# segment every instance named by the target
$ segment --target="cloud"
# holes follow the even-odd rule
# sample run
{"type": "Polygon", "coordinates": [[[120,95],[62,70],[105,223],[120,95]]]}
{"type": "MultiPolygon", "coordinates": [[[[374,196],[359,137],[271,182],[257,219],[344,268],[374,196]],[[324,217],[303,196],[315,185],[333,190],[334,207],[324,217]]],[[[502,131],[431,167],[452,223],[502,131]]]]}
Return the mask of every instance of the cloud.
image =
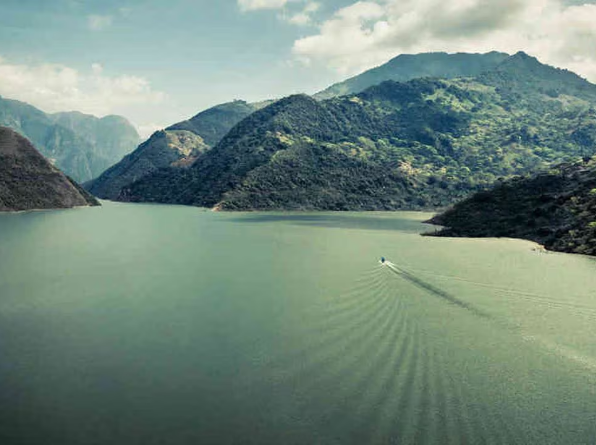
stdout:
{"type": "Polygon", "coordinates": [[[294,25],[304,26],[313,24],[313,16],[321,7],[321,3],[313,0],[237,0],[240,8],[244,12],[249,11],[267,9],[278,9],[282,11],[277,15],[279,19],[294,25]]]}
{"type": "Polygon", "coordinates": [[[302,26],[309,25],[313,23],[313,15],[321,8],[321,4],[317,2],[309,1],[300,12],[293,14],[284,14],[282,17],[283,19],[292,24],[302,26]]]}
{"type": "Polygon", "coordinates": [[[242,11],[246,11],[264,9],[279,9],[284,7],[289,0],[238,0],[238,5],[242,11]]]}
{"type": "Polygon", "coordinates": [[[157,107],[167,99],[166,94],[152,89],[149,81],[141,77],[129,75],[111,76],[104,74],[104,68],[98,63],[94,63],[88,72],[82,73],[75,69],[57,64],[45,64],[33,65],[13,64],[0,57],[0,95],[29,103],[47,112],[68,111],[75,110],[95,115],[122,114],[126,116],[140,108],[145,109],[152,106],[157,107]]]}
{"type": "Polygon", "coordinates": [[[569,5],[557,0],[380,0],[375,1],[359,1],[336,11],[333,16],[323,23],[317,33],[300,39],[294,43],[293,52],[297,59],[313,64],[323,64],[345,75],[356,73],[382,63],[399,54],[435,51],[458,52],[483,52],[498,50],[513,53],[521,49],[536,56],[544,62],[571,69],[596,81],[596,4],[569,5]]]}
{"type": "Polygon", "coordinates": [[[111,26],[113,21],[113,17],[108,15],[89,15],[87,18],[88,28],[94,31],[99,31],[111,26]]]}

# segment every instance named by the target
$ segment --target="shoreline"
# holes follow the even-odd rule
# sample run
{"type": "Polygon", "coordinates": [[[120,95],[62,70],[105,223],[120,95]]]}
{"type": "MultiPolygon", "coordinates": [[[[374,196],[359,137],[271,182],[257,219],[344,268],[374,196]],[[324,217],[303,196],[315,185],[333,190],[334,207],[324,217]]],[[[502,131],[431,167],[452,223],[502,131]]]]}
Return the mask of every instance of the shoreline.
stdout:
{"type": "Polygon", "coordinates": [[[78,206],[58,208],[38,208],[22,210],[0,210],[0,215],[14,215],[27,213],[56,211],[67,210],[84,209],[86,208],[101,207],[101,205],[93,205],[89,204],[89,205],[78,206]]]}

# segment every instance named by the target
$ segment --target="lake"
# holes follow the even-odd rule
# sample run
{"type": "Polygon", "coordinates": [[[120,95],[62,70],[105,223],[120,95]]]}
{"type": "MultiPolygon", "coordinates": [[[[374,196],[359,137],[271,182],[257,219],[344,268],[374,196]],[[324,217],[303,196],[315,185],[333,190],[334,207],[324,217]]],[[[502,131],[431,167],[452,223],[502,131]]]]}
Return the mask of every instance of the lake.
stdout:
{"type": "Polygon", "coordinates": [[[218,213],[186,207],[105,203],[102,208],[0,215],[0,444],[196,444],[200,443],[353,444],[373,443],[592,444],[596,443],[596,260],[587,257],[543,252],[534,244],[518,240],[476,240],[421,237],[419,233],[433,229],[421,223],[429,214],[401,212],[381,213],[218,213]]]}

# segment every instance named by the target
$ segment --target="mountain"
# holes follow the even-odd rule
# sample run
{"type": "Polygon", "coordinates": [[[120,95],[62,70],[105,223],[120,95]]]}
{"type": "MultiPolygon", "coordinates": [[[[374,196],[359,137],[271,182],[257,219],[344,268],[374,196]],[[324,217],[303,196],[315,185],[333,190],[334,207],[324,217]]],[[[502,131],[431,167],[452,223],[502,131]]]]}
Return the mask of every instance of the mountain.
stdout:
{"type": "Polygon", "coordinates": [[[138,145],[140,138],[135,128],[124,117],[115,115],[110,115],[100,118],[78,112],[63,112],[49,115],[52,121],[57,124],[72,131],[91,143],[96,149],[97,153],[107,160],[112,164],[121,159],[124,155],[129,153],[138,145]]]}
{"type": "MultiPolygon", "coordinates": [[[[432,53],[415,55],[401,55],[386,64],[341,83],[337,84],[314,96],[319,100],[349,93],[358,93],[369,87],[387,80],[396,80],[403,81],[423,77],[443,77],[447,78],[476,75],[493,68],[509,56],[503,53],[492,52],[485,54],[463,54],[432,53]]],[[[158,169],[168,167],[171,163],[182,159],[177,149],[158,142],[150,151],[146,145],[139,147],[140,151],[107,171],[99,178],[84,185],[97,196],[108,199],[116,199],[123,187],[158,169]],[[151,159],[146,161],[142,153],[151,153],[151,159]]],[[[273,101],[250,104],[239,100],[228,103],[221,104],[204,111],[189,119],[166,128],[166,133],[175,130],[189,131],[201,137],[204,143],[211,147],[215,146],[233,126],[253,112],[273,103],[273,101]]]]}
{"type": "Polygon", "coordinates": [[[596,255],[596,160],[587,158],[580,163],[560,165],[545,173],[530,177],[513,179],[505,182],[488,191],[479,192],[445,212],[434,217],[430,222],[446,227],[434,234],[440,236],[471,237],[499,237],[522,238],[538,242],[548,249],[557,251],[596,255]]]}
{"type": "Polygon", "coordinates": [[[541,64],[539,69],[522,68],[530,58],[523,52],[506,59],[494,69],[495,74],[456,79],[418,79],[403,83],[388,81],[356,95],[317,101],[305,95],[290,96],[253,113],[239,123],[212,149],[204,153],[188,169],[163,168],[125,187],[118,199],[126,201],[175,203],[233,210],[292,209],[353,210],[434,208],[450,204],[474,191],[488,187],[498,179],[546,168],[555,163],[573,160],[596,153],[596,114],[592,98],[596,87],[574,74],[541,64]],[[503,78],[514,74],[525,80],[523,88],[502,82],[503,78]],[[556,96],[543,91],[546,84],[557,85],[562,93],[556,96]],[[555,80],[559,77],[566,79],[562,86],[555,80]]]}
{"type": "Polygon", "coordinates": [[[119,195],[122,188],[150,173],[164,167],[175,166],[182,167],[193,162],[200,154],[210,148],[201,137],[192,132],[184,130],[163,130],[154,133],[147,141],[143,143],[132,153],[126,156],[118,163],[108,169],[99,178],[84,185],[88,190],[96,196],[109,199],[114,199],[119,195]]]}
{"type": "Polygon", "coordinates": [[[100,177],[84,185],[90,192],[99,197],[109,199],[114,199],[118,197],[122,188],[159,169],[169,167],[185,167],[192,163],[199,155],[218,143],[233,126],[256,110],[267,104],[251,104],[238,100],[228,103],[217,105],[198,114],[190,119],[173,125],[161,131],[155,133],[132,153],[104,172],[100,177]]]}
{"type": "Polygon", "coordinates": [[[68,208],[78,206],[100,205],[97,201],[73,181],[62,173],[41,155],[28,140],[11,129],[4,127],[0,127],[0,211],[16,211],[36,209],[49,209],[68,208]]]}
{"type": "Polygon", "coordinates": [[[30,140],[40,151],[45,156],[59,168],[78,181],[86,181],[95,177],[135,148],[139,141],[139,135],[131,124],[124,118],[117,116],[108,116],[101,118],[76,112],[47,114],[36,108],[25,103],[0,97],[0,124],[13,129],[30,140]]]}
{"type": "Polygon", "coordinates": [[[492,70],[507,58],[508,54],[493,51],[485,54],[478,54],[462,53],[450,54],[442,52],[417,54],[415,55],[403,54],[378,67],[366,71],[345,81],[337,83],[318,93],[314,97],[321,100],[343,95],[359,93],[370,87],[388,80],[403,82],[418,78],[431,77],[448,79],[460,77],[470,77],[479,75],[484,72],[492,70]]]}
{"type": "Polygon", "coordinates": [[[257,107],[244,101],[236,100],[235,101],[218,105],[201,112],[190,119],[170,126],[165,130],[182,130],[189,131],[201,137],[207,145],[212,146],[218,143],[234,125],[246,117],[257,109],[257,107]]]}

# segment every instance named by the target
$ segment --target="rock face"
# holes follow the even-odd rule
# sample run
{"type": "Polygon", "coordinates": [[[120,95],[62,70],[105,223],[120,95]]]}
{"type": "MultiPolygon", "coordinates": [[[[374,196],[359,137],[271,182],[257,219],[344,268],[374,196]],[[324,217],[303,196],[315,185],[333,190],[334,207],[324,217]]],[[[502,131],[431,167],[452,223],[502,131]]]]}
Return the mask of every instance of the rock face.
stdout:
{"type": "Polygon", "coordinates": [[[443,226],[443,229],[432,235],[459,237],[503,237],[528,239],[542,244],[548,249],[557,251],[596,255],[596,159],[586,160],[578,163],[560,165],[548,172],[534,176],[507,181],[487,191],[480,192],[457,204],[447,211],[434,217],[429,222],[443,226]]]}
{"type": "Polygon", "coordinates": [[[462,53],[450,54],[441,52],[410,55],[408,54],[400,55],[380,66],[372,69],[339,83],[333,85],[315,95],[316,99],[322,100],[343,95],[359,93],[370,87],[388,80],[403,82],[418,78],[432,77],[449,79],[459,77],[472,77],[493,69],[507,58],[507,54],[493,51],[485,54],[476,54],[462,53]]]}
{"type": "Polygon", "coordinates": [[[37,209],[53,209],[68,208],[80,206],[100,205],[97,201],[80,187],[47,161],[33,146],[29,141],[11,129],[4,127],[0,127],[0,211],[17,211],[37,209]]]}
{"type": "Polygon", "coordinates": [[[32,106],[18,101],[0,98],[0,125],[11,128],[30,140],[40,152],[54,164],[68,175],[78,181],[83,182],[98,176],[107,168],[120,160],[125,155],[131,152],[139,144],[139,136],[135,129],[125,118],[118,116],[108,116],[101,118],[77,112],[47,114],[32,106]]]}
{"type": "Polygon", "coordinates": [[[107,170],[101,176],[84,185],[89,191],[100,198],[111,199],[117,199],[123,188],[151,173],[163,168],[172,167],[188,167],[203,153],[219,142],[233,126],[259,108],[263,104],[249,104],[243,101],[234,101],[228,103],[215,106],[200,113],[188,120],[172,125],[165,130],[156,132],[145,142],[138,147],[135,151],[107,170]]]}
{"type": "Polygon", "coordinates": [[[452,79],[417,79],[403,83],[388,81],[357,94],[319,101],[304,95],[290,96],[253,113],[233,127],[217,145],[202,155],[187,169],[168,168],[156,171],[123,188],[119,199],[124,201],[172,203],[237,210],[384,210],[436,208],[452,204],[478,190],[488,188],[499,179],[537,171],[555,164],[595,154],[596,86],[572,73],[544,65],[523,52],[506,59],[491,72],[475,77],[452,79]]]}

